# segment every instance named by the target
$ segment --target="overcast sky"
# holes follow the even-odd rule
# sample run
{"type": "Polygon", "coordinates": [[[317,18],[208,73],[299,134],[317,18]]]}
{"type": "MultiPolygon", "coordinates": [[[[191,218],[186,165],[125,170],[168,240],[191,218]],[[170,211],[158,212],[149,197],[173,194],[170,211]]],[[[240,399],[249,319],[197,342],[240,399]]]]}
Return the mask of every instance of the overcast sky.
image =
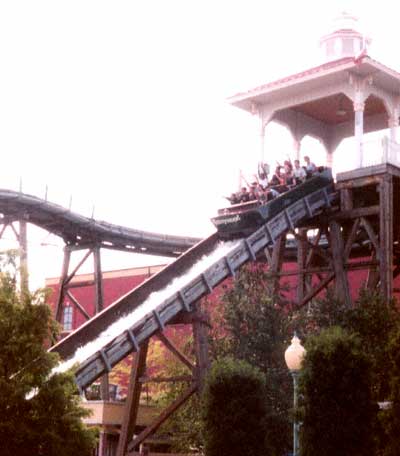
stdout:
{"type": "MultiPolygon", "coordinates": [[[[180,235],[205,236],[213,231],[210,219],[225,202],[224,198],[237,185],[239,168],[251,172],[259,159],[259,143],[256,119],[226,103],[226,97],[320,63],[317,40],[326,32],[331,21],[343,9],[349,9],[358,15],[373,38],[371,56],[395,69],[400,69],[397,47],[398,16],[394,1],[366,2],[356,1],[324,2],[318,1],[214,0],[48,1],[4,1],[0,2],[0,148],[2,156],[0,188],[18,189],[22,181],[22,191],[44,197],[47,185],[49,200],[63,205],[83,214],[133,228],[180,235]]],[[[61,269],[62,252],[58,241],[44,233],[30,235],[30,257],[35,277],[58,275],[61,269]],[[39,248],[41,241],[51,245],[39,248]]],[[[267,152],[292,153],[290,136],[279,128],[271,127],[268,134],[267,152]]],[[[146,258],[139,261],[131,255],[128,260],[103,262],[104,269],[147,263],[159,263],[158,259],[146,258]]]]}

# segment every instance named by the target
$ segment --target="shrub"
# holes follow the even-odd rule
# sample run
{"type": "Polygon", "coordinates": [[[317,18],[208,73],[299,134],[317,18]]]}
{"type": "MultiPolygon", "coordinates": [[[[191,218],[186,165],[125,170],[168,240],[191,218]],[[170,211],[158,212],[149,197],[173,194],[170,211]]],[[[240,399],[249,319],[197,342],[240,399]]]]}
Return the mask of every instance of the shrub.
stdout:
{"type": "Polygon", "coordinates": [[[215,362],[208,375],[203,395],[204,406],[203,429],[206,456],[252,456],[265,455],[266,417],[265,392],[265,380],[263,374],[257,369],[245,362],[226,358],[215,362]]]}
{"type": "Polygon", "coordinates": [[[332,327],[311,338],[306,345],[307,351],[300,378],[300,393],[302,397],[302,412],[303,425],[301,431],[301,456],[373,455],[374,451],[373,433],[378,407],[371,398],[370,361],[362,351],[360,341],[356,336],[348,333],[338,327],[332,327]]]}

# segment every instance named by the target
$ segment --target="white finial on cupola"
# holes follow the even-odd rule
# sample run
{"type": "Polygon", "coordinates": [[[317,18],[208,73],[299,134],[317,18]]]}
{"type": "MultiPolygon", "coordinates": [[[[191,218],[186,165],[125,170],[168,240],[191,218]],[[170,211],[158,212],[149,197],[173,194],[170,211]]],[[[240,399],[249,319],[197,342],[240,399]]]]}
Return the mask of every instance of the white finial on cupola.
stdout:
{"type": "Polygon", "coordinates": [[[347,57],[352,57],[357,58],[367,54],[371,39],[361,32],[358,23],[358,18],[355,16],[346,12],[342,12],[333,22],[329,33],[320,39],[320,44],[324,57],[325,61],[331,61],[347,57]]]}

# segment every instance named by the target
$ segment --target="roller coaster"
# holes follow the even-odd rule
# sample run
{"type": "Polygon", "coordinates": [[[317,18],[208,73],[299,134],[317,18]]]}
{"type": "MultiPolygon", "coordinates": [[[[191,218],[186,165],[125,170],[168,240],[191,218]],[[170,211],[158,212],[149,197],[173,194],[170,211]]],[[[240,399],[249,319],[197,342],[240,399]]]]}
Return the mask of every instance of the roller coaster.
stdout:
{"type": "MultiPolygon", "coordinates": [[[[68,248],[79,249],[89,245],[161,254],[180,255],[160,271],[104,309],[98,309],[98,313],[73,332],[48,350],[60,354],[60,370],[74,366],[76,384],[81,391],[106,374],[131,353],[136,353],[126,410],[118,446],[119,455],[130,454],[160,426],[164,420],[196,391],[201,388],[202,377],[207,368],[204,329],[206,325],[198,303],[201,298],[212,293],[218,285],[230,277],[234,277],[241,267],[251,261],[267,261],[278,280],[286,274],[297,274],[299,281],[298,285],[297,306],[304,305],[335,280],[335,289],[339,298],[350,303],[347,274],[360,269],[368,270],[366,286],[372,289],[379,287],[390,296],[394,289],[391,281],[400,274],[400,266],[390,270],[386,265],[393,263],[392,254],[397,256],[398,230],[394,229],[399,207],[393,199],[393,209],[389,205],[393,189],[399,189],[400,170],[388,164],[340,175],[335,185],[328,169],[266,204],[256,202],[249,206],[224,208],[214,219],[217,230],[205,239],[173,237],[139,231],[83,217],[49,202],[16,192],[0,191],[0,210],[3,227],[17,220],[28,221],[62,237],[68,248]],[[190,387],[151,424],[134,437],[135,420],[149,341],[154,336],[158,337],[193,373],[190,387]],[[164,331],[169,324],[192,324],[195,343],[196,365],[184,357],[166,337],[164,331]],[[297,248],[295,259],[299,268],[292,273],[281,268],[288,232],[292,236],[297,248]],[[311,229],[315,234],[315,239],[308,238],[307,234],[311,229]],[[393,237],[386,241],[387,233],[393,237]],[[321,234],[326,234],[322,243],[321,234]],[[349,189],[353,192],[349,200],[349,189]]],[[[70,283],[72,275],[66,272],[60,283],[60,289],[70,283]]]]}
{"type": "Polygon", "coordinates": [[[76,381],[79,388],[83,390],[129,354],[138,351],[140,346],[157,332],[164,329],[179,313],[192,311],[196,302],[202,297],[212,292],[215,287],[228,277],[233,275],[245,263],[256,259],[259,252],[271,245],[285,232],[294,228],[309,218],[313,217],[325,208],[330,207],[334,196],[333,179],[325,172],[261,207],[257,212],[264,214],[264,220],[246,226],[246,231],[253,231],[249,235],[232,243],[226,240],[226,231],[217,232],[195,245],[171,264],[104,310],[73,333],[51,348],[52,352],[57,352],[63,360],[79,361],[80,365],[76,372],[76,381]],[[200,258],[216,256],[221,244],[226,243],[227,248],[220,257],[210,264],[206,262],[201,263],[198,270],[188,278],[188,283],[179,286],[168,294],[167,285],[176,278],[184,275],[194,268],[200,258]],[[88,352],[87,359],[75,358],[78,346],[84,353],[84,347],[90,345],[98,348],[88,352]],[[118,321],[122,329],[111,338],[106,336],[108,329],[118,321]],[[149,305],[150,297],[158,292],[163,296],[160,301],[149,305]],[[99,337],[98,344],[92,343],[99,337]],[[162,295],[165,289],[168,296],[162,295]],[[100,341],[107,340],[105,344],[100,341]]]}

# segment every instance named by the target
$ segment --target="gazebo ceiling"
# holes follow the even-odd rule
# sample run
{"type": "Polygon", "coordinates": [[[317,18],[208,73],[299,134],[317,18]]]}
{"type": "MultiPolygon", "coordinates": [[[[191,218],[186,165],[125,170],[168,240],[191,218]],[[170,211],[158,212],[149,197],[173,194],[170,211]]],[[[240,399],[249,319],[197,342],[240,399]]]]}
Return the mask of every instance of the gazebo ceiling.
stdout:
{"type": "MultiPolygon", "coordinates": [[[[296,112],[299,112],[329,125],[335,125],[354,120],[354,114],[353,103],[348,97],[341,93],[340,93],[292,107],[291,109],[296,112]]],[[[381,114],[385,114],[386,112],[383,102],[374,95],[370,95],[365,104],[364,117],[370,117],[381,114]]]]}
{"type": "MultiPolygon", "coordinates": [[[[361,79],[371,78],[371,83],[375,88],[393,99],[400,99],[400,74],[385,66],[368,56],[363,56],[359,58],[348,57],[326,63],[299,73],[271,82],[242,93],[237,94],[229,98],[229,102],[234,106],[246,110],[251,113],[260,112],[271,110],[276,112],[288,110],[305,114],[328,125],[338,125],[354,119],[354,111],[351,100],[342,93],[340,87],[346,84],[350,85],[350,77],[361,79]],[[331,89],[337,86],[337,94],[331,89]]],[[[381,99],[374,95],[370,95],[366,101],[364,114],[366,118],[387,113],[381,99]]]]}

